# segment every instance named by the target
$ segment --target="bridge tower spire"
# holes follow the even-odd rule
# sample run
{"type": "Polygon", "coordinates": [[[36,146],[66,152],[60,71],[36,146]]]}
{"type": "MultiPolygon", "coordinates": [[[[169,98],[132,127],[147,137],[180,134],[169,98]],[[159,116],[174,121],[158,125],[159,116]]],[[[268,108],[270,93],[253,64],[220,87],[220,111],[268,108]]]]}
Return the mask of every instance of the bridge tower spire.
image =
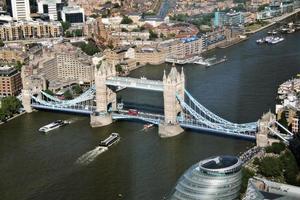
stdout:
{"type": "Polygon", "coordinates": [[[184,98],[185,77],[183,71],[180,74],[174,66],[171,69],[170,73],[166,76],[165,71],[164,74],[163,79],[164,95],[163,93],[164,99],[164,115],[165,117],[164,122],[159,125],[159,135],[162,137],[169,137],[174,136],[179,134],[184,131],[183,130],[179,125],[179,124],[177,120],[177,116],[179,116],[182,111],[182,109],[178,101],[177,100],[176,95],[179,95],[183,100],[184,98]]]}
{"type": "Polygon", "coordinates": [[[99,63],[99,64],[95,66],[95,77],[96,99],[96,111],[92,114],[91,115],[91,121],[90,123],[92,127],[99,127],[107,125],[113,122],[112,121],[111,113],[109,113],[109,109],[114,110],[116,109],[116,94],[110,89],[106,86],[106,79],[112,76],[115,76],[116,74],[115,66],[113,64],[109,64],[104,57],[99,63]]]}

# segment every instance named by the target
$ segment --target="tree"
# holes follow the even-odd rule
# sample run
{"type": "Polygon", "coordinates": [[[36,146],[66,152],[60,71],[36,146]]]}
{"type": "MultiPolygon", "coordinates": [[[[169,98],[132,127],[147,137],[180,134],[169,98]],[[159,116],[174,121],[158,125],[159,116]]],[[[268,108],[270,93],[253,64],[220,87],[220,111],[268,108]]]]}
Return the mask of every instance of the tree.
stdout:
{"type": "Polygon", "coordinates": [[[61,24],[64,32],[69,29],[71,25],[70,22],[66,21],[66,22],[61,21],[61,24]]]}
{"type": "Polygon", "coordinates": [[[72,89],[76,94],[80,94],[84,92],[83,91],[79,84],[77,84],[73,86],[72,89]]]}
{"type": "Polygon", "coordinates": [[[6,115],[5,111],[1,108],[0,109],[0,121],[4,121],[6,119],[6,115]]]}
{"type": "Polygon", "coordinates": [[[300,183],[297,179],[297,175],[299,172],[299,171],[296,160],[294,156],[291,152],[292,151],[287,150],[285,153],[280,156],[280,160],[282,164],[284,173],[285,180],[288,184],[295,185],[300,185],[300,183]]]}
{"type": "Polygon", "coordinates": [[[23,66],[21,62],[19,61],[18,60],[15,66],[15,68],[19,71],[21,71],[22,66],[23,66]]]}
{"type": "Polygon", "coordinates": [[[262,159],[261,159],[259,167],[259,172],[263,175],[267,177],[276,177],[281,175],[282,167],[280,160],[274,157],[266,157],[262,159]]]}
{"type": "Polygon", "coordinates": [[[158,38],[158,37],[157,33],[153,32],[150,28],[149,32],[150,36],[149,34],[149,39],[152,40],[154,40],[158,38]]]}
{"type": "Polygon", "coordinates": [[[100,52],[100,50],[94,43],[90,42],[86,43],[88,44],[84,43],[80,44],[80,47],[82,51],[86,53],[86,54],[91,56],[95,54],[96,53],[100,52]]]}
{"type": "Polygon", "coordinates": [[[117,72],[120,73],[124,72],[123,71],[123,69],[121,65],[119,64],[118,63],[115,67],[117,72]]]}
{"type": "Polygon", "coordinates": [[[260,161],[259,158],[255,157],[253,163],[255,165],[260,165],[260,161]]]}
{"type": "Polygon", "coordinates": [[[164,34],[162,33],[160,33],[160,38],[163,38],[161,39],[165,38],[164,34]]]}
{"type": "Polygon", "coordinates": [[[0,39],[0,47],[3,47],[5,45],[3,41],[3,40],[0,39]]]}
{"type": "Polygon", "coordinates": [[[254,176],[254,172],[247,168],[243,167],[242,170],[242,180],[241,189],[241,193],[244,193],[246,191],[248,183],[248,180],[254,176]]]}
{"type": "Polygon", "coordinates": [[[9,116],[17,112],[18,112],[22,105],[21,104],[20,100],[13,96],[7,96],[9,97],[4,97],[1,102],[2,110],[5,114],[7,116],[9,116]]]}
{"type": "Polygon", "coordinates": [[[68,90],[66,91],[65,91],[63,95],[65,98],[66,99],[68,100],[73,99],[73,96],[69,90],[68,90]]]}
{"type": "Polygon", "coordinates": [[[45,90],[44,91],[44,92],[52,96],[54,96],[54,94],[51,90],[47,89],[45,90]]]}
{"type": "Polygon", "coordinates": [[[268,4],[262,4],[264,5],[260,5],[258,8],[258,10],[259,12],[264,10],[265,8],[266,7],[270,5],[268,4]]]}
{"type": "Polygon", "coordinates": [[[277,142],[273,142],[271,146],[266,147],[266,152],[269,153],[279,154],[286,149],[286,147],[284,143],[280,142],[281,143],[277,142]]]}
{"type": "Polygon", "coordinates": [[[132,19],[127,16],[123,16],[123,19],[121,20],[121,24],[132,24],[133,23],[132,19]]]}

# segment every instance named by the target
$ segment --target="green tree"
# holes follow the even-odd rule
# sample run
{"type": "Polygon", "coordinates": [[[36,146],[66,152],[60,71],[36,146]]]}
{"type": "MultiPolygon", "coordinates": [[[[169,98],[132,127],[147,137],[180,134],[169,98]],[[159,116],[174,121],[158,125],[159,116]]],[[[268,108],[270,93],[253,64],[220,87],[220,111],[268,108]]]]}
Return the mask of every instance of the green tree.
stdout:
{"type": "Polygon", "coordinates": [[[266,147],[266,152],[269,153],[279,154],[286,149],[286,147],[284,143],[280,142],[281,143],[277,142],[273,142],[271,146],[266,147]]]}
{"type": "Polygon", "coordinates": [[[75,36],[77,36],[78,37],[83,36],[83,32],[82,29],[76,29],[74,32],[75,36]]]}
{"type": "Polygon", "coordinates": [[[21,62],[19,61],[18,60],[15,66],[15,68],[19,71],[21,71],[22,66],[23,66],[21,62]]]}
{"type": "Polygon", "coordinates": [[[5,111],[1,108],[0,109],[0,121],[4,121],[6,119],[6,115],[5,111]]]}
{"type": "Polygon", "coordinates": [[[253,163],[255,165],[260,165],[260,161],[259,158],[255,157],[253,163]]]}
{"type": "Polygon", "coordinates": [[[258,11],[262,11],[266,8],[265,7],[269,6],[269,4],[262,4],[264,5],[260,5],[258,8],[258,11]]]}
{"type": "Polygon", "coordinates": [[[3,40],[0,39],[0,47],[3,47],[5,45],[3,41],[3,40]]]}
{"type": "Polygon", "coordinates": [[[150,36],[149,34],[149,39],[152,40],[154,40],[158,38],[158,34],[154,32],[150,29],[149,32],[150,36]]]}
{"type": "Polygon", "coordinates": [[[283,168],[285,181],[289,184],[294,185],[300,185],[300,183],[297,179],[297,175],[299,172],[299,171],[296,160],[294,156],[289,149],[285,153],[280,156],[280,160],[282,164],[283,168]]]}
{"type": "Polygon", "coordinates": [[[115,67],[117,72],[120,73],[124,72],[123,71],[123,69],[121,65],[119,64],[118,63],[115,67]]]}
{"type": "Polygon", "coordinates": [[[4,97],[1,101],[1,108],[6,115],[9,116],[17,112],[18,112],[22,105],[21,104],[20,100],[13,96],[7,96],[9,97],[4,97]]]}
{"type": "Polygon", "coordinates": [[[64,32],[69,29],[71,25],[70,22],[66,21],[66,22],[61,21],[61,24],[64,32]]]}
{"type": "Polygon", "coordinates": [[[82,94],[83,92],[83,91],[79,84],[77,84],[73,86],[72,89],[76,94],[82,94]]]}
{"type": "Polygon", "coordinates": [[[91,56],[95,54],[96,53],[100,52],[100,50],[94,43],[90,42],[86,43],[88,44],[84,43],[80,44],[80,47],[82,51],[86,53],[86,54],[91,56]]]}
{"type": "Polygon", "coordinates": [[[263,175],[267,177],[276,177],[281,175],[282,170],[282,166],[280,160],[274,157],[266,157],[262,159],[261,159],[259,167],[259,172],[263,175]]]}
{"type": "Polygon", "coordinates": [[[242,170],[242,180],[241,189],[241,193],[244,193],[246,191],[248,183],[248,180],[254,176],[254,172],[247,168],[243,167],[242,170]]]}
{"type": "Polygon", "coordinates": [[[51,90],[47,89],[45,90],[44,91],[44,92],[52,96],[54,96],[54,94],[51,90]]]}
{"type": "Polygon", "coordinates": [[[63,95],[65,98],[65,99],[69,100],[74,98],[73,97],[72,93],[68,90],[66,91],[65,91],[63,95]]]}
{"type": "Polygon", "coordinates": [[[132,19],[127,16],[123,16],[123,19],[121,20],[121,24],[132,24],[133,23],[132,19]]]}

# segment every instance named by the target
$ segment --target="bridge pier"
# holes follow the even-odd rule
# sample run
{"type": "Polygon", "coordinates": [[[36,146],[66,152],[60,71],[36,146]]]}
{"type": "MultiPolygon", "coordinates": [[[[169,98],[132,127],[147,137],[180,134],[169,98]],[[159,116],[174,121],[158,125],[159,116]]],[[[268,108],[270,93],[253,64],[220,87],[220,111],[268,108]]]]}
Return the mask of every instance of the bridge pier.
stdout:
{"type": "Polygon", "coordinates": [[[159,124],[159,128],[158,132],[160,137],[165,138],[172,137],[178,135],[184,131],[180,126],[179,124],[171,124],[161,123],[163,124],[159,124]]]}
{"type": "Polygon", "coordinates": [[[92,128],[93,126],[93,128],[106,126],[112,123],[113,121],[112,122],[112,117],[111,113],[98,113],[96,112],[90,115],[90,124],[92,128]]]}

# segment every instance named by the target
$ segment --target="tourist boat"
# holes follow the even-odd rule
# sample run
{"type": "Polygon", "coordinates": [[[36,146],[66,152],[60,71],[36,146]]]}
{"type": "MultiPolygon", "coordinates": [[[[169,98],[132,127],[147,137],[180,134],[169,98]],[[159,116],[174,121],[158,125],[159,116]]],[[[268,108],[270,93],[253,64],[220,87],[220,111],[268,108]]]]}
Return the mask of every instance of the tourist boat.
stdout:
{"type": "Polygon", "coordinates": [[[271,43],[272,40],[273,42],[274,38],[273,36],[268,36],[264,38],[264,41],[267,43],[271,43]]]}
{"type": "Polygon", "coordinates": [[[109,147],[114,144],[118,142],[120,139],[120,137],[118,133],[113,133],[111,134],[110,135],[110,136],[106,138],[107,139],[101,141],[99,145],[99,146],[104,147],[109,147]]]}
{"type": "Polygon", "coordinates": [[[66,125],[71,123],[69,121],[57,120],[53,122],[40,128],[39,131],[42,132],[46,133],[50,131],[66,125]]]}

